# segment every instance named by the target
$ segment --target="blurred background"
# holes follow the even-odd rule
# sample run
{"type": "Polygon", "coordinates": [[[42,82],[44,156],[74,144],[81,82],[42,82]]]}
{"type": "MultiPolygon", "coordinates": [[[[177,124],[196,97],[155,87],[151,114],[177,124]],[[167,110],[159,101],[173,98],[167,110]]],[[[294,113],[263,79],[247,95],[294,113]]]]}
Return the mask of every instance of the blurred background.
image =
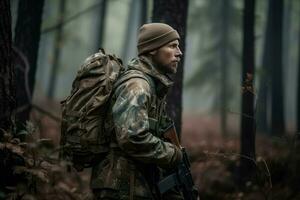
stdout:
{"type": "MultiPolygon", "coordinates": [[[[54,0],[45,2],[43,12],[41,34],[38,53],[37,66],[35,78],[36,82],[33,93],[33,102],[38,105],[49,100],[60,101],[70,93],[71,85],[79,66],[83,63],[84,59],[102,47],[109,53],[117,55],[126,63],[132,58],[136,56],[136,44],[138,29],[142,23],[151,22],[152,1],[128,0],[111,0],[107,1],[95,0],[82,1],[78,0],[54,0]],[[62,27],[56,26],[63,20],[62,27]]],[[[191,0],[188,7],[186,42],[184,66],[183,97],[183,115],[187,117],[192,115],[210,119],[214,122],[216,127],[219,126],[220,116],[227,117],[226,122],[231,134],[238,134],[240,125],[239,126],[241,103],[241,87],[243,15],[243,0],[191,0]],[[220,93],[224,86],[221,80],[223,70],[225,71],[226,79],[226,93],[220,93]],[[220,114],[222,105],[226,115],[220,114]],[[226,98],[226,106],[221,102],[226,98]]],[[[283,30],[282,68],[284,108],[284,118],[287,132],[296,132],[296,110],[298,55],[298,45],[299,26],[297,22],[299,17],[299,1],[285,0],[283,10],[283,30]]],[[[255,64],[256,68],[255,81],[255,92],[258,92],[260,80],[270,84],[269,78],[260,79],[264,71],[263,63],[265,38],[269,37],[266,33],[268,6],[268,0],[261,0],[256,2],[255,19],[255,64]]],[[[11,0],[13,23],[13,31],[16,24],[18,0],[11,0]]],[[[256,95],[255,103],[260,105],[260,99],[256,95]]]]}
{"type": "MultiPolygon", "coordinates": [[[[182,119],[181,140],[191,154],[193,176],[205,199],[298,199],[299,181],[292,177],[299,164],[298,159],[294,158],[299,127],[299,96],[298,77],[300,62],[299,57],[300,35],[300,0],[256,0],[254,15],[254,55],[242,53],[245,30],[243,19],[245,6],[243,0],[189,0],[187,6],[186,31],[184,35],[185,47],[183,68],[182,111],[182,119]],[[243,82],[243,68],[247,68],[242,60],[248,57],[254,58],[251,74],[253,81],[253,115],[254,127],[252,132],[255,139],[256,166],[260,169],[262,180],[255,182],[247,182],[249,187],[241,192],[236,187],[234,175],[239,164],[241,146],[241,133],[243,82]],[[292,165],[291,169],[285,168],[287,163],[292,165]],[[260,161],[269,165],[262,164],[262,170],[260,161]],[[217,196],[216,191],[222,195],[217,196]]],[[[151,22],[153,13],[159,7],[151,0],[45,0],[42,11],[41,27],[35,75],[25,70],[21,73],[30,80],[35,79],[32,90],[30,120],[37,129],[35,138],[51,138],[55,145],[59,145],[60,125],[60,101],[69,95],[73,80],[80,66],[88,56],[96,52],[101,46],[108,53],[117,55],[126,63],[137,54],[136,48],[138,28],[143,24],[151,22]]],[[[12,36],[17,44],[17,35],[23,30],[16,28],[20,10],[18,10],[21,0],[10,0],[12,19],[12,36]]],[[[177,10],[170,14],[180,16],[181,11],[177,10]]]]}

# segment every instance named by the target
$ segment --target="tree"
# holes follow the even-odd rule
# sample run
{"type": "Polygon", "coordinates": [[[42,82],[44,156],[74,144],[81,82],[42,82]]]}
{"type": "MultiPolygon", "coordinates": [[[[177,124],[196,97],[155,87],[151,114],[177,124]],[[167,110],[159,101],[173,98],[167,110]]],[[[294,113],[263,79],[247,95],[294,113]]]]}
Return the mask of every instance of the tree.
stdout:
{"type": "Polygon", "coordinates": [[[137,54],[137,50],[136,49],[138,28],[147,21],[147,2],[144,0],[131,0],[129,14],[128,13],[127,25],[126,34],[123,47],[123,50],[122,57],[125,64],[137,54]]]}
{"type": "Polygon", "coordinates": [[[241,128],[241,152],[240,179],[243,182],[249,179],[253,173],[255,169],[255,165],[253,161],[255,161],[255,131],[254,108],[254,94],[253,85],[255,64],[254,53],[254,22],[255,4],[255,0],[245,0],[244,3],[243,30],[243,45],[242,68],[242,105],[241,128]]]}
{"type": "Polygon", "coordinates": [[[227,76],[228,70],[228,57],[226,52],[228,48],[228,36],[229,32],[228,30],[228,26],[229,12],[228,14],[229,8],[228,10],[229,6],[228,0],[224,0],[222,1],[221,20],[221,29],[223,33],[221,36],[221,48],[220,52],[221,70],[221,92],[220,96],[221,102],[220,108],[221,106],[221,130],[223,135],[227,137],[227,117],[226,113],[228,98],[227,89],[228,89],[227,85],[228,79],[227,81],[228,75],[227,76]]]}
{"type": "Polygon", "coordinates": [[[18,111],[16,115],[18,124],[23,124],[29,119],[29,115],[31,108],[31,103],[33,90],[35,81],[35,77],[37,65],[37,60],[39,45],[41,28],[42,14],[43,10],[44,0],[41,0],[37,2],[32,0],[23,0],[19,1],[18,10],[18,16],[15,31],[15,36],[14,43],[18,55],[17,58],[20,58],[16,64],[17,96],[17,103],[18,111]]]}
{"type": "Polygon", "coordinates": [[[141,0],[141,4],[140,15],[140,23],[141,25],[145,23],[147,23],[148,17],[148,1],[146,0],[141,0]]]}
{"type": "Polygon", "coordinates": [[[188,0],[171,0],[167,1],[161,0],[154,0],[153,7],[153,11],[152,22],[162,22],[168,24],[178,31],[181,38],[180,43],[180,48],[183,52],[183,56],[180,63],[178,67],[178,71],[174,77],[175,82],[172,88],[167,97],[168,106],[167,110],[171,118],[174,120],[178,134],[180,135],[181,131],[182,101],[182,93],[183,71],[184,56],[185,46],[186,26],[187,20],[188,0]]]}
{"type": "Polygon", "coordinates": [[[98,36],[97,49],[98,51],[99,47],[103,47],[104,32],[106,24],[106,14],[107,4],[107,0],[101,0],[101,5],[99,11],[99,31],[98,36]]]}
{"type": "Polygon", "coordinates": [[[293,4],[291,0],[287,0],[289,1],[286,1],[286,6],[284,11],[283,22],[283,29],[285,30],[283,33],[283,52],[282,58],[283,56],[283,65],[288,67],[289,65],[290,67],[290,56],[289,58],[290,52],[290,45],[291,31],[292,25],[291,27],[292,13],[292,8],[293,4]]]}
{"type": "Polygon", "coordinates": [[[269,92],[270,84],[270,75],[269,77],[270,71],[268,67],[269,66],[270,54],[268,53],[270,50],[271,37],[268,36],[272,33],[271,26],[271,14],[270,3],[268,9],[267,22],[266,29],[264,46],[263,53],[262,70],[261,68],[262,73],[260,76],[260,83],[258,95],[257,114],[257,128],[259,132],[266,133],[269,131],[268,128],[267,112],[269,109],[267,102],[269,101],[269,96],[270,96],[269,92]]]}
{"type": "Polygon", "coordinates": [[[258,128],[260,132],[268,132],[268,121],[267,114],[271,112],[271,130],[272,134],[282,134],[284,131],[284,123],[283,100],[283,93],[282,70],[282,30],[283,0],[272,1],[274,0],[269,0],[269,5],[267,21],[267,25],[265,37],[265,42],[263,55],[263,59],[262,74],[260,80],[259,96],[258,107],[258,128]],[[271,102],[271,106],[267,106],[269,102],[271,102]]]}
{"type": "Polygon", "coordinates": [[[15,90],[15,74],[14,69],[12,63],[12,38],[11,25],[10,0],[2,0],[0,3],[0,114],[0,135],[3,133],[1,129],[6,130],[11,130],[13,126],[14,122],[14,117],[13,112],[16,106],[15,101],[16,97],[15,90]]]}
{"type": "Polygon", "coordinates": [[[62,46],[62,42],[63,38],[62,39],[63,34],[63,30],[65,14],[66,0],[61,0],[59,4],[59,23],[57,27],[55,40],[54,49],[54,53],[52,70],[51,70],[49,86],[48,91],[48,97],[53,98],[54,96],[56,82],[57,76],[57,72],[59,68],[60,52],[62,46]]]}
{"type": "Polygon", "coordinates": [[[272,39],[270,50],[270,54],[272,55],[272,59],[270,59],[270,67],[272,67],[272,91],[271,89],[272,95],[272,99],[271,130],[272,134],[278,135],[282,135],[285,131],[284,116],[283,93],[283,76],[282,71],[283,73],[282,66],[282,35],[283,13],[283,0],[279,0],[275,1],[274,0],[270,0],[270,6],[273,11],[271,19],[272,19],[273,30],[270,36],[272,39]]]}
{"type": "Polygon", "coordinates": [[[298,83],[297,88],[297,127],[298,139],[300,139],[300,111],[300,30],[298,30],[298,70],[297,85],[298,83]]]}

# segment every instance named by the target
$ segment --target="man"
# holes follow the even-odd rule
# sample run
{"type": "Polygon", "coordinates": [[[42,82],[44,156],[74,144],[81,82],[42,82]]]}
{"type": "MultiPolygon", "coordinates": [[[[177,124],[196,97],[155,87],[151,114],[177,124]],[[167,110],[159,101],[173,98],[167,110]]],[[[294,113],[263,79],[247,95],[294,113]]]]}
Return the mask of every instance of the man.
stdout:
{"type": "Polygon", "coordinates": [[[92,169],[91,186],[94,193],[95,199],[183,199],[176,188],[161,196],[157,190],[156,185],[166,171],[172,170],[182,160],[182,154],[179,148],[172,144],[163,140],[162,136],[164,128],[170,124],[170,120],[166,115],[166,94],[172,83],[167,74],[176,74],[178,63],[182,54],[179,48],[179,36],[176,30],[168,25],[161,23],[150,23],[142,26],[139,31],[138,40],[138,58],[134,59],[130,62],[127,70],[121,76],[115,85],[114,93],[112,97],[105,127],[110,132],[111,138],[111,150],[104,160],[92,169]]]}

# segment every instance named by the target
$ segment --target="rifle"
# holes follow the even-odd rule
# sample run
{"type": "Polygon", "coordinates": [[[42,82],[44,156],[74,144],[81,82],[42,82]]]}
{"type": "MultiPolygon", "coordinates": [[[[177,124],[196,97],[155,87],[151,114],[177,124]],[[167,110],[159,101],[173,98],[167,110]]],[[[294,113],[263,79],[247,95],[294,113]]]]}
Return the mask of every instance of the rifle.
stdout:
{"type": "Polygon", "coordinates": [[[181,146],[173,123],[168,127],[163,135],[164,138],[181,149],[183,157],[183,158],[179,165],[176,167],[175,172],[169,175],[162,180],[158,183],[158,188],[161,194],[165,193],[165,192],[174,187],[177,186],[180,188],[183,194],[185,200],[199,200],[200,198],[197,190],[194,185],[194,184],[190,170],[190,162],[186,152],[185,150],[186,149],[181,146]]]}

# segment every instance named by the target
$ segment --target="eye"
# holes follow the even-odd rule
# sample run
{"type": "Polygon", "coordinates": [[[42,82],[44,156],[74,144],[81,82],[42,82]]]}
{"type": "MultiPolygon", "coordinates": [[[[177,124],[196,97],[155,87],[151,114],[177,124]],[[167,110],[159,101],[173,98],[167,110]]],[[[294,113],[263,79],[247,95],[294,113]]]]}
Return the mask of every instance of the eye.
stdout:
{"type": "Polygon", "coordinates": [[[173,48],[177,48],[178,45],[176,44],[171,44],[170,47],[173,48]]]}

